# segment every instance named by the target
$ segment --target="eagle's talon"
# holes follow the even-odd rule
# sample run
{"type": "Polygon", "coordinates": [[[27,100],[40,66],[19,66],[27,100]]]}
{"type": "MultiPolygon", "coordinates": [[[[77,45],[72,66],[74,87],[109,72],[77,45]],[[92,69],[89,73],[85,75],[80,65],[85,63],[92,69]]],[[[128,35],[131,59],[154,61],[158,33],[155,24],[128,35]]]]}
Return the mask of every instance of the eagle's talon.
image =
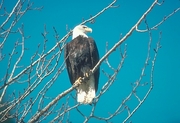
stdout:
{"type": "Polygon", "coordinates": [[[80,85],[82,82],[82,77],[80,77],[75,81],[74,85],[80,85]]]}
{"type": "Polygon", "coordinates": [[[90,70],[89,73],[89,75],[92,75],[92,70],[90,70]]]}
{"type": "Polygon", "coordinates": [[[87,73],[84,74],[86,75],[84,76],[89,77],[89,74],[87,73]]]}
{"type": "Polygon", "coordinates": [[[85,73],[85,77],[87,77],[88,78],[91,74],[92,76],[92,70],[88,71],[90,72],[85,73]]]}

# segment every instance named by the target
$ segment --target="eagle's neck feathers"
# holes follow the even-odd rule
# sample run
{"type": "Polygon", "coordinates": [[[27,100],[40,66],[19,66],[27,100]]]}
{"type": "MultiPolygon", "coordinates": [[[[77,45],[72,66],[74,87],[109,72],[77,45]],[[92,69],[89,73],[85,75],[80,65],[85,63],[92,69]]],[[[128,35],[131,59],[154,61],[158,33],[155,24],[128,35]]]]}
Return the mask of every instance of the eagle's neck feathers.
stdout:
{"type": "Polygon", "coordinates": [[[84,32],[77,31],[73,32],[72,40],[73,39],[79,36],[80,35],[84,37],[88,38],[88,37],[84,32]]]}

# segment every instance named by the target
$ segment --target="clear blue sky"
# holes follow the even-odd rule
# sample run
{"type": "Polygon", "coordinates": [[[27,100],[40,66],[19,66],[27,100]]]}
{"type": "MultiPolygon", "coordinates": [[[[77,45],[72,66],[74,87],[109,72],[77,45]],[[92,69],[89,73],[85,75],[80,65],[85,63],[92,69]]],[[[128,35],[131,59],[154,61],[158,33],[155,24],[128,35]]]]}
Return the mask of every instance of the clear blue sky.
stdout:
{"type": "MultiPolygon", "coordinates": [[[[180,11],[163,23],[157,30],[152,30],[152,47],[151,56],[158,40],[159,32],[162,31],[162,36],[161,43],[162,47],[159,51],[155,67],[154,78],[154,88],[145,102],[134,115],[130,120],[134,123],[176,123],[180,122],[180,79],[180,11]]],[[[78,0],[74,1],[66,0],[56,0],[52,1],[42,0],[34,1],[34,6],[44,6],[43,10],[39,11],[30,11],[23,17],[19,24],[24,23],[25,35],[29,35],[32,37],[27,40],[26,47],[30,49],[27,51],[26,60],[22,61],[22,64],[28,65],[30,57],[36,50],[38,43],[42,43],[43,41],[42,35],[44,24],[46,24],[47,30],[49,32],[48,37],[48,44],[47,49],[51,49],[55,43],[53,28],[51,27],[55,27],[61,38],[66,34],[66,24],[71,30],[78,24],[82,22],[82,18],[87,19],[92,15],[94,15],[104,7],[108,5],[112,0],[98,0],[100,1],[92,0],[91,1],[85,0],[78,0]]],[[[149,39],[148,33],[140,33],[134,32],[131,37],[126,40],[124,44],[127,43],[127,57],[122,69],[119,73],[117,79],[113,85],[101,99],[97,107],[95,114],[102,117],[108,116],[108,113],[112,113],[116,109],[118,105],[131,91],[131,83],[135,82],[139,78],[147,53],[147,47],[149,39]]],[[[124,36],[148,8],[151,4],[153,0],[138,0],[134,1],[130,0],[120,0],[115,4],[121,6],[117,8],[112,8],[108,10],[103,14],[96,18],[94,24],[85,24],[93,29],[93,33],[88,35],[94,38],[97,44],[101,58],[105,53],[106,42],[108,42],[110,48],[120,39],[120,35],[124,36]]],[[[180,7],[180,0],[166,0],[164,4],[161,6],[156,5],[152,12],[147,17],[147,21],[150,27],[162,20],[164,16],[169,14],[176,8],[180,7]]],[[[59,93],[71,86],[67,75],[67,71],[64,71],[59,77],[52,90],[47,95],[54,97],[59,93]]],[[[109,57],[111,65],[116,68],[120,59],[119,52],[115,52],[109,57]]],[[[17,37],[9,37],[9,42],[3,52],[10,52],[9,49],[14,46],[15,39],[19,38],[17,37]]],[[[114,118],[111,122],[122,122],[127,113],[123,112],[114,118]]],[[[79,114],[74,116],[72,112],[71,117],[73,122],[82,122],[82,118],[79,114]]],[[[99,88],[101,88],[107,79],[101,72],[99,88]]],[[[142,82],[149,81],[149,75],[150,65],[146,72],[146,75],[142,82]]],[[[82,110],[88,115],[90,106],[81,106],[82,110]]],[[[100,68],[108,71],[106,72],[113,73],[107,67],[105,63],[103,63],[100,68]]],[[[15,88],[13,87],[8,90],[9,95],[14,90],[19,91],[20,89],[19,85],[15,88]]],[[[5,1],[5,3],[9,9],[14,5],[14,1],[9,2],[5,1]]],[[[144,90],[139,89],[137,93],[141,96],[145,94],[144,90]]],[[[131,100],[129,105],[134,105],[138,102],[131,100]]],[[[141,30],[145,28],[144,22],[140,26],[141,30]]],[[[0,67],[4,68],[1,63],[0,67]]]]}

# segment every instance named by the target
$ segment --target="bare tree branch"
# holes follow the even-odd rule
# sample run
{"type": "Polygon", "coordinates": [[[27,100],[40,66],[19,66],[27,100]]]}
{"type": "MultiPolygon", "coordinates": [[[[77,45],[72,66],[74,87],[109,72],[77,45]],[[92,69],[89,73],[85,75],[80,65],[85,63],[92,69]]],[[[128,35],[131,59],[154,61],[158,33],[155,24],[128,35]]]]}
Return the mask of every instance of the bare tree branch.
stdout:
{"type": "MultiPolygon", "coordinates": [[[[154,71],[158,52],[161,47],[160,42],[162,33],[160,32],[155,50],[151,46],[153,37],[151,33],[160,26],[168,19],[180,10],[180,8],[175,9],[172,13],[165,17],[159,22],[157,22],[154,26],[150,27],[146,18],[156,5],[161,6],[163,5],[164,1],[160,2],[155,0],[123,37],[121,34],[121,38],[109,49],[108,42],[106,44],[106,51],[102,57],[96,65],[89,73],[89,75],[93,75],[103,62],[106,67],[102,69],[103,77],[107,79],[99,89],[100,91],[94,99],[92,104],[88,107],[90,111],[87,116],[81,108],[82,104],[77,103],[76,98],[73,93],[69,94],[83,82],[88,78],[83,76],[80,80],[77,80],[73,86],[65,90],[61,90],[56,96],[48,95],[57,81],[61,81],[61,86],[64,81],[63,79],[58,79],[65,69],[66,68],[65,63],[66,58],[63,58],[63,51],[66,45],[66,41],[72,34],[72,30],[66,25],[67,34],[60,39],[59,33],[54,26],[53,29],[54,45],[48,49],[49,40],[48,37],[50,33],[44,24],[44,31],[42,34],[42,43],[35,45],[36,50],[29,58],[30,63],[24,64],[20,62],[27,58],[25,57],[28,49],[26,47],[26,41],[29,37],[24,33],[24,24],[18,25],[22,17],[30,10],[40,10],[44,7],[34,7],[34,4],[29,0],[18,0],[10,12],[4,6],[4,11],[2,8],[4,5],[4,1],[2,0],[0,4],[0,9],[3,11],[0,16],[5,18],[0,27],[0,38],[2,39],[0,45],[0,61],[7,60],[7,67],[0,80],[0,122],[3,122],[10,118],[14,118],[18,122],[27,122],[31,123],[38,122],[43,122],[48,118],[48,122],[71,122],[72,112],[75,112],[82,117],[84,123],[88,122],[92,119],[104,121],[108,123],[114,118],[124,112],[127,112],[127,117],[125,117],[123,122],[127,122],[147,99],[153,88],[154,71]],[[147,47],[147,55],[140,73],[137,80],[131,84],[132,90],[122,99],[117,99],[118,103],[115,110],[108,112],[108,116],[99,116],[96,112],[98,109],[98,104],[105,94],[109,92],[113,85],[119,82],[118,77],[122,68],[125,64],[128,49],[127,48],[128,44],[122,45],[130,36],[131,37],[134,31],[141,33],[149,33],[149,39],[147,47]],[[3,54],[3,48],[7,46],[5,44],[9,43],[8,37],[16,34],[20,35],[21,38],[16,39],[14,46],[8,53],[3,54]],[[13,90],[6,101],[4,101],[7,91],[10,87],[15,85],[19,86],[22,90],[13,90]],[[113,64],[109,56],[114,52],[118,53],[117,65],[113,64]],[[148,81],[142,82],[148,68],[150,66],[150,77],[148,81]],[[148,87],[144,95],[140,92],[136,91],[141,87],[148,87]],[[136,100],[138,105],[132,107],[127,103],[132,102],[132,98],[136,100]],[[141,23],[146,25],[145,29],[138,29],[141,23]],[[150,58],[153,50],[153,59],[150,58]],[[141,98],[140,93],[143,95],[141,98]],[[105,69],[108,68],[108,71],[105,69]]],[[[120,6],[114,4],[118,1],[114,0],[96,14],[85,20],[84,17],[82,24],[90,23],[95,24],[97,18],[111,8],[113,9],[120,6]]]]}

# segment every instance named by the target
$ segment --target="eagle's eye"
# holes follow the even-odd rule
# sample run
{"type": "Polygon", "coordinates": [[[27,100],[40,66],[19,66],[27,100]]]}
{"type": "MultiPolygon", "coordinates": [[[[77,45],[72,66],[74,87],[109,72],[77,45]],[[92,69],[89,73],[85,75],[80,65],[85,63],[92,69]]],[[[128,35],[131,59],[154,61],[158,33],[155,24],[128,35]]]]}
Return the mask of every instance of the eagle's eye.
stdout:
{"type": "Polygon", "coordinates": [[[83,26],[84,29],[88,27],[84,26],[83,26]]]}

